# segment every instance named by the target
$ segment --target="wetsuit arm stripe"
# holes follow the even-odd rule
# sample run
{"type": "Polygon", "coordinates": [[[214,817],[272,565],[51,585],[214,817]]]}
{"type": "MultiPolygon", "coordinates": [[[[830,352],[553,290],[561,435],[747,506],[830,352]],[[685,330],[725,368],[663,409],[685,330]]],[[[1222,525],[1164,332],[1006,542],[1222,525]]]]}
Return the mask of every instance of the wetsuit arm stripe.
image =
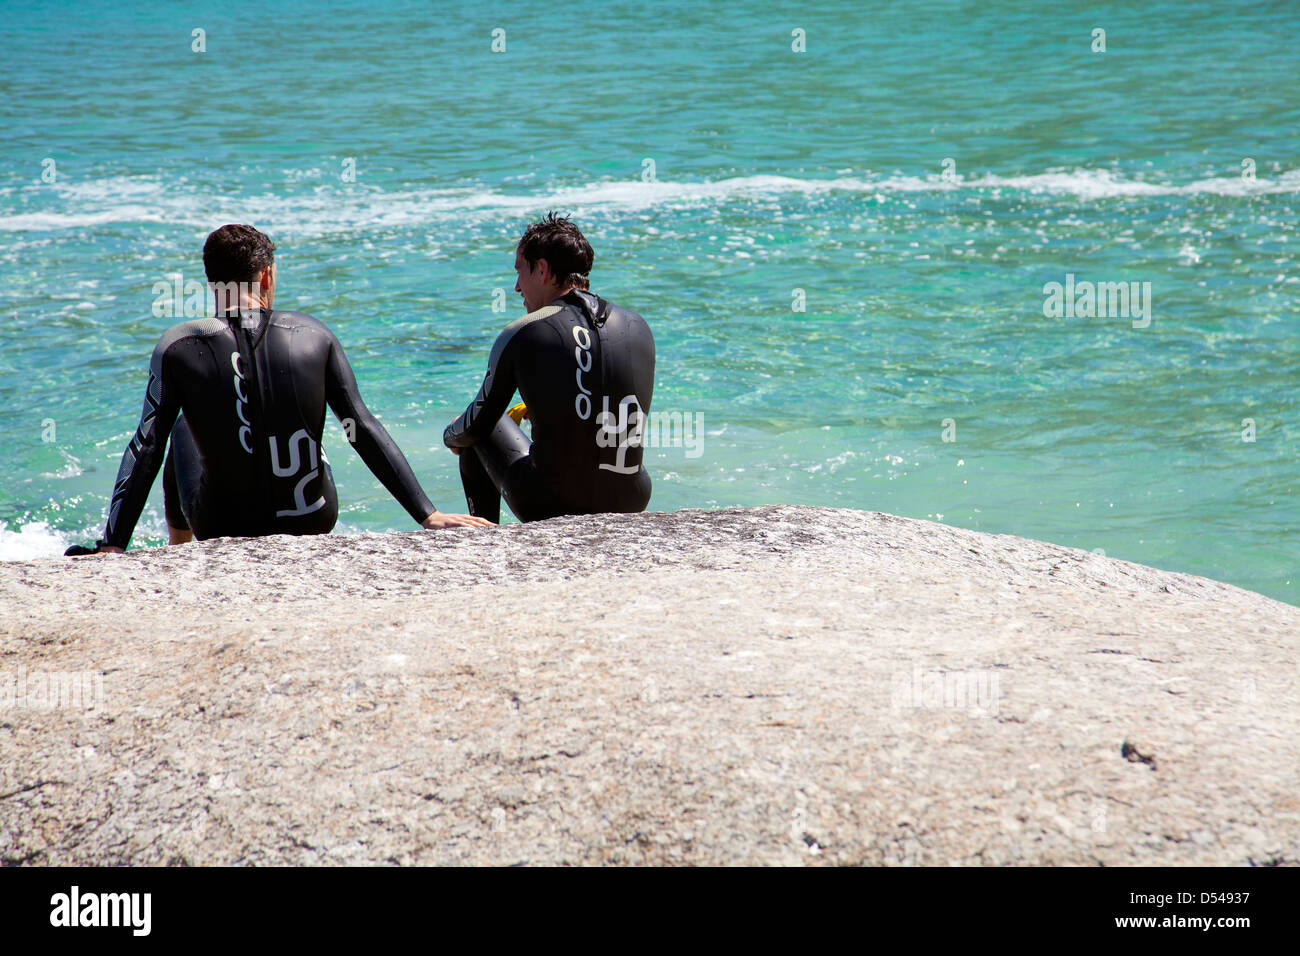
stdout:
{"type": "Polygon", "coordinates": [[[509,405],[517,387],[513,364],[514,349],[510,346],[517,341],[520,332],[531,323],[533,317],[529,316],[510,324],[497,338],[492,348],[486,373],[476,396],[461,415],[445,429],[443,439],[448,447],[470,447],[489,436],[509,405]]]}
{"type": "Polygon", "coordinates": [[[344,425],[345,431],[352,439],[354,448],[370,470],[416,522],[421,524],[436,509],[423,490],[401,450],[384,427],[367,408],[361,398],[354,374],[339,342],[332,336],[327,368],[326,398],[330,408],[344,425]]]}
{"type": "Polygon", "coordinates": [[[167,441],[180,410],[176,390],[169,385],[165,356],[170,343],[159,343],[151,357],[149,375],[140,422],[122,457],[110,504],[108,522],[103,540],[105,544],[125,549],[129,543],[154,481],[163,462],[167,441]]]}

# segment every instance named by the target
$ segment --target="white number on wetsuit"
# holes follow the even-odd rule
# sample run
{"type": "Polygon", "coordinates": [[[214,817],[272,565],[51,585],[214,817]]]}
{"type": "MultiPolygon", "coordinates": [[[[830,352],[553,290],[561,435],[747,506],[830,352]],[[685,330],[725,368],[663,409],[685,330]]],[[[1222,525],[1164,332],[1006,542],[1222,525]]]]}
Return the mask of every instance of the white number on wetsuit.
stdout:
{"type": "Polygon", "coordinates": [[[291,517],[309,514],[325,506],[326,502],[323,495],[309,505],[305,499],[305,489],[308,483],[319,476],[318,446],[304,427],[292,434],[288,441],[288,464],[281,465],[277,437],[273,435],[269,437],[272,470],[275,477],[296,477],[305,464],[306,473],[297,483],[294,489],[295,508],[276,511],[276,517],[291,517]],[[305,443],[307,453],[304,457],[299,451],[301,443],[305,443]]]}
{"type": "Polygon", "coordinates": [[[620,400],[617,420],[610,410],[608,395],[603,398],[604,408],[597,418],[601,428],[597,435],[597,445],[603,448],[617,447],[615,464],[599,463],[598,468],[621,474],[636,474],[641,470],[639,465],[626,465],[626,458],[629,448],[639,447],[642,442],[642,429],[644,418],[636,394],[629,394],[620,400]]]}

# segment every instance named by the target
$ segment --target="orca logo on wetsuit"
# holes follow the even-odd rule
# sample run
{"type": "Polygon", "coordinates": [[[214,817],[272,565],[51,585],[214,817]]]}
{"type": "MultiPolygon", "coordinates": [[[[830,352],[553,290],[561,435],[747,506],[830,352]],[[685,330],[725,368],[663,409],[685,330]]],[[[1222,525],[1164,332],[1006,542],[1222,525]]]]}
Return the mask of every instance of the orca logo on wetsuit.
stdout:
{"type": "Polygon", "coordinates": [[[237,418],[243,423],[239,428],[238,433],[239,443],[250,456],[253,452],[251,444],[251,424],[246,417],[244,410],[248,400],[245,390],[241,387],[245,381],[240,365],[240,355],[237,351],[231,353],[231,364],[234,371],[234,387],[237,398],[236,407],[237,418]]]}
{"type": "Polygon", "coordinates": [[[581,420],[587,420],[591,414],[591,391],[584,386],[582,378],[583,373],[589,371],[592,366],[591,343],[590,334],[584,327],[575,325],[572,329],[572,334],[577,344],[574,350],[575,360],[577,364],[576,377],[579,393],[575,398],[575,411],[581,420]]]}

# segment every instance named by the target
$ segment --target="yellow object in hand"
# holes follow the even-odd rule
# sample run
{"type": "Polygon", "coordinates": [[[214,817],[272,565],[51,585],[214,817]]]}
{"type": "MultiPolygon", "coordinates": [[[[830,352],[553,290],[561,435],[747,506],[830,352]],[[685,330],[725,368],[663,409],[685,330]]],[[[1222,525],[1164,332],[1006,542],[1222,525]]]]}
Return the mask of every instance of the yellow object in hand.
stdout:
{"type": "Polygon", "coordinates": [[[508,409],[507,414],[517,425],[521,425],[523,420],[528,417],[528,413],[526,404],[521,402],[508,409]]]}

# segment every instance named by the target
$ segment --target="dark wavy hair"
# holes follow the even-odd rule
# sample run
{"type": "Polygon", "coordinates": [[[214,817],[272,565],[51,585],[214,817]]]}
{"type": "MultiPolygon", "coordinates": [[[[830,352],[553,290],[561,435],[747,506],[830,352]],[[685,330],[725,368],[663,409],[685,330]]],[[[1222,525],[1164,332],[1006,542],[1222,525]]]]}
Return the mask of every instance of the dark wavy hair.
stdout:
{"type": "Polygon", "coordinates": [[[558,284],[585,290],[589,288],[589,275],[594,259],[594,251],[577,226],[567,217],[558,216],[553,210],[543,219],[528,226],[518,244],[518,248],[532,271],[539,259],[545,258],[558,284]]]}
{"type": "Polygon", "coordinates": [[[262,270],[273,264],[275,246],[267,236],[252,226],[239,224],[227,224],[214,231],[208,236],[203,249],[203,262],[208,281],[212,283],[255,282],[262,270]]]}

